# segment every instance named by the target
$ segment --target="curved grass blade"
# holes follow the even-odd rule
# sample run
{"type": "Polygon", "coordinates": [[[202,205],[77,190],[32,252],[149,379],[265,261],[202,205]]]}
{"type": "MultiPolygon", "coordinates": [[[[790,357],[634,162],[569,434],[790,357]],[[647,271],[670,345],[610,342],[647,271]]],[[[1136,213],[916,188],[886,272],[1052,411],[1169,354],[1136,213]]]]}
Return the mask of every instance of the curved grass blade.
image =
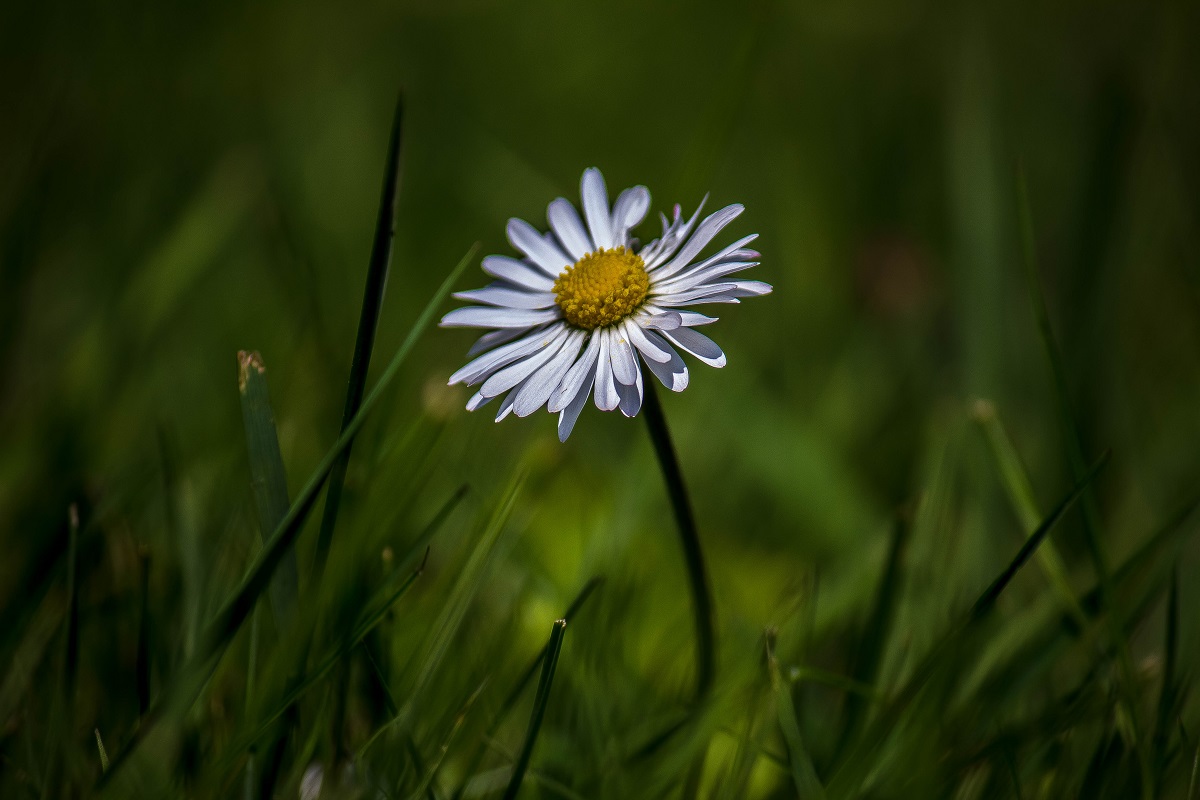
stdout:
{"type": "Polygon", "coordinates": [[[779,723],[789,755],[789,763],[793,780],[798,796],[807,800],[824,800],[826,793],[818,777],[807,748],[804,745],[794,706],[789,684],[781,677],[778,663],[774,650],[774,633],[769,630],[765,638],[766,658],[776,702],[779,723]]]}
{"type": "MultiPolygon", "coordinates": [[[[1064,437],[1068,463],[1076,480],[1080,480],[1086,469],[1082,435],[1070,397],[1064,361],[1051,324],[1038,273],[1032,211],[1024,171],[1019,169],[1017,175],[1017,196],[1023,259],[1030,296],[1039,331],[1050,365],[1064,437]]],[[[1121,701],[1132,728],[1132,745],[1139,764],[1142,800],[1151,800],[1153,793],[1152,767],[1150,757],[1141,741],[1135,672],[1127,638],[1114,626],[1110,625],[1108,631],[1116,655],[1121,701]]],[[[1101,591],[1101,599],[1106,609],[1112,608],[1113,592],[1110,570],[1101,539],[1101,526],[1098,505],[1091,488],[1084,492],[1082,500],[1085,539],[1101,591]]]]}
{"type": "Polygon", "coordinates": [[[1014,558],[972,605],[962,620],[943,636],[917,666],[908,680],[854,744],[843,762],[827,784],[829,793],[834,796],[853,796],[859,793],[860,784],[869,772],[863,762],[877,753],[884,741],[897,724],[903,711],[909,707],[945,660],[965,648],[981,622],[989,616],[999,597],[1017,573],[1026,563],[1063,515],[1076,501],[1107,461],[1107,452],[1054,509],[1025,543],[1014,558]]]}
{"type": "Polygon", "coordinates": [[[514,765],[510,780],[503,796],[503,800],[515,800],[527,770],[542,722],[544,718],[561,648],[567,620],[559,619],[553,624],[545,655],[542,664],[542,669],[529,725],[524,742],[514,765]]]}
{"type": "Polygon", "coordinates": [[[201,646],[164,692],[157,706],[151,710],[130,741],[113,762],[112,769],[101,778],[101,783],[111,783],[112,778],[163,715],[190,706],[215,667],[215,663],[246,619],[255,600],[265,589],[285,555],[292,546],[336,460],[352,440],[399,371],[421,335],[431,322],[437,310],[478,249],[478,245],[472,247],[446,278],[427,304],[389,364],[362,404],[358,413],[322,460],[277,527],[240,585],[217,613],[201,641],[201,646]]]}

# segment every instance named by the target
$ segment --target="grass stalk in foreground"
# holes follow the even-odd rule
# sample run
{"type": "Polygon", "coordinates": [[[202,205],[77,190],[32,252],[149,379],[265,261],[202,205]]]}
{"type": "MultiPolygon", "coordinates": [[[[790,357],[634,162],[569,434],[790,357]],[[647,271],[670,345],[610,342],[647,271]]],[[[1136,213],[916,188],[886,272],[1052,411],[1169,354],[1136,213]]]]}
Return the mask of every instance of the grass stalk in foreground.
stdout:
{"type": "Polygon", "coordinates": [[[479,245],[474,245],[446,278],[427,304],[350,424],[326,454],[299,494],[238,587],[215,615],[201,640],[201,645],[164,691],[158,703],[151,709],[130,741],[113,762],[110,770],[100,781],[108,783],[166,712],[188,707],[194,702],[225,649],[246,619],[257,598],[263,592],[295,540],[336,460],[349,445],[384,392],[399,374],[401,367],[467,265],[472,262],[479,245]]]}
{"type": "Polygon", "coordinates": [[[708,575],[689,497],[657,392],[652,381],[646,381],[643,409],[652,443],[664,478],[683,547],[693,605],[697,654],[696,699],[703,699],[711,689],[715,673],[716,653],[715,615],[708,575]]]}
{"type": "Polygon", "coordinates": [[[803,742],[789,683],[782,678],[774,649],[775,631],[768,631],[765,637],[766,657],[771,683],[775,696],[779,723],[789,755],[788,759],[794,784],[799,797],[809,800],[824,800],[826,794],[817,774],[810,755],[803,742]]]}
{"type": "Polygon", "coordinates": [[[514,765],[510,780],[503,796],[503,800],[515,800],[524,778],[545,713],[561,647],[567,621],[561,618],[553,624],[551,633],[542,662],[542,670],[538,685],[530,721],[522,748],[514,765]]]}

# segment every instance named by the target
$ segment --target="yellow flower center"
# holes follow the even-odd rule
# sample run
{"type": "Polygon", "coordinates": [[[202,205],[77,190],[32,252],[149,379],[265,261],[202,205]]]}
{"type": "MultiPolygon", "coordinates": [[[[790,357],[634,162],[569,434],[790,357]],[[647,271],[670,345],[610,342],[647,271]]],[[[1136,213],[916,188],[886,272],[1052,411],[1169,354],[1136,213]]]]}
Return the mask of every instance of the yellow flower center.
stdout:
{"type": "Polygon", "coordinates": [[[556,302],[569,322],[578,327],[592,330],[616,323],[628,316],[642,304],[649,290],[649,278],[641,257],[622,246],[611,249],[600,249],[586,255],[560,275],[553,287],[556,302]]]}

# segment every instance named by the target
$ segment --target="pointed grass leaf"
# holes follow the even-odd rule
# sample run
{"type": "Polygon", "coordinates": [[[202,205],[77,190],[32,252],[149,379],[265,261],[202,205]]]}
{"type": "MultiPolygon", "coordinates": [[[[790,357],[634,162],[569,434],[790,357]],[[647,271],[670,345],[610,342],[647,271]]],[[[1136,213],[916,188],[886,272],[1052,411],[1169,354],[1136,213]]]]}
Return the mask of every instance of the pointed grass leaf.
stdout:
{"type": "Polygon", "coordinates": [[[401,367],[465,268],[474,258],[478,246],[474,246],[447,276],[414,323],[410,331],[349,425],[324,457],[279,524],[239,586],[217,613],[201,639],[202,646],[170,683],[156,707],[151,710],[131,739],[116,757],[101,783],[111,785],[111,778],[167,712],[176,713],[192,704],[214,668],[216,662],[246,619],[255,601],[263,592],[295,540],[335,462],[350,443],[386,390],[398,375],[401,367]]]}
{"type": "Polygon", "coordinates": [[[561,648],[567,621],[561,619],[554,622],[542,663],[542,668],[529,724],[523,744],[515,763],[508,785],[503,796],[503,800],[515,800],[519,791],[530,762],[532,754],[545,714],[561,648]]]}
{"type": "Polygon", "coordinates": [[[788,682],[782,678],[774,649],[774,631],[768,631],[765,640],[767,664],[774,693],[779,725],[788,751],[788,759],[793,781],[798,797],[808,800],[824,800],[826,794],[817,774],[808,750],[804,744],[788,682]]]}

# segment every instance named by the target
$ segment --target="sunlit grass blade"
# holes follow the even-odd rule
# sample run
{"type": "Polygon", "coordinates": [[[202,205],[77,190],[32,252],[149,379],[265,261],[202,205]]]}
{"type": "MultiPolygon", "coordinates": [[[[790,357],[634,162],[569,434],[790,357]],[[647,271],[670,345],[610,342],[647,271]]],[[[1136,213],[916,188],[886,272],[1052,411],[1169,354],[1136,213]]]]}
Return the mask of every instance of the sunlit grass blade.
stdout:
{"type": "Polygon", "coordinates": [[[116,758],[107,776],[113,776],[166,711],[174,712],[191,705],[220,655],[244,622],[259,595],[264,591],[286,553],[292,546],[336,460],[353,439],[375,405],[399,373],[400,368],[464,269],[473,259],[477,246],[472,248],[446,278],[425,307],[382,375],[365,399],[358,413],[322,460],[279,524],[239,586],[217,613],[207,629],[198,652],[181,670],[163,693],[156,710],[152,709],[127,745],[116,758]]]}
{"type": "MultiPolygon", "coordinates": [[[[268,389],[265,365],[259,353],[252,351],[238,351],[239,372],[238,382],[252,488],[261,536],[264,543],[286,514],[290,505],[287,479],[268,389]]],[[[270,583],[269,593],[277,629],[285,632],[295,612],[298,593],[298,571],[294,550],[289,549],[283,558],[277,573],[270,583]]]]}
{"type": "Polygon", "coordinates": [[[99,729],[94,729],[94,735],[101,764],[102,772],[107,772],[109,768],[109,760],[99,729]]]}
{"type": "MultiPolygon", "coordinates": [[[[350,426],[362,403],[392,256],[396,206],[399,191],[401,140],[403,117],[403,97],[397,97],[384,172],[384,178],[348,382],[342,421],[343,432],[350,426]]],[[[325,504],[316,546],[312,573],[314,590],[319,592],[323,573],[336,525],[353,438],[335,460],[328,481],[325,504]]]]}
{"type": "Polygon", "coordinates": [[[772,688],[774,692],[779,724],[788,750],[790,768],[794,785],[800,798],[822,800],[826,797],[825,790],[818,777],[809,752],[803,741],[788,682],[782,678],[774,649],[774,631],[768,631],[765,637],[766,659],[772,688]]]}
{"type": "Polygon", "coordinates": [[[646,384],[643,409],[653,446],[666,486],[683,548],[692,601],[696,640],[696,699],[701,699],[708,694],[714,679],[717,659],[716,650],[716,622],[709,578],[690,500],[656,388],[648,380],[646,384]]]}
{"type": "Polygon", "coordinates": [[[529,724],[524,741],[513,768],[512,774],[502,800],[515,800],[519,791],[530,762],[547,707],[567,622],[560,619],[554,623],[542,663],[542,668],[529,724]]]}
{"type": "MultiPolygon", "coordinates": [[[[1086,469],[1082,436],[1070,394],[1065,364],[1051,324],[1038,270],[1032,210],[1024,171],[1017,170],[1017,199],[1023,260],[1029,292],[1039,331],[1051,370],[1069,466],[1075,479],[1080,480],[1086,469]]],[[[1132,729],[1132,746],[1138,760],[1141,773],[1141,793],[1143,800],[1150,800],[1153,794],[1152,763],[1141,738],[1134,668],[1128,642],[1121,631],[1111,626],[1108,631],[1116,657],[1122,701],[1132,729]]],[[[1084,491],[1082,502],[1085,539],[1101,591],[1101,599],[1107,609],[1113,602],[1110,571],[1101,536],[1101,525],[1098,505],[1092,489],[1084,491]]]]}
{"type": "MultiPolygon", "coordinates": [[[[979,400],[974,404],[973,415],[985,435],[1013,509],[1028,536],[1035,531],[1041,518],[1032,485],[1013,444],[992,403],[985,400],[979,400]]],[[[1062,559],[1053,541],[1047,541],[1038,549],[1038,558],[1042,568],[1065,608],[1069,610],[1081,628],[1086,625],[1086,618],[1070,585],[1062,559]]]]}

